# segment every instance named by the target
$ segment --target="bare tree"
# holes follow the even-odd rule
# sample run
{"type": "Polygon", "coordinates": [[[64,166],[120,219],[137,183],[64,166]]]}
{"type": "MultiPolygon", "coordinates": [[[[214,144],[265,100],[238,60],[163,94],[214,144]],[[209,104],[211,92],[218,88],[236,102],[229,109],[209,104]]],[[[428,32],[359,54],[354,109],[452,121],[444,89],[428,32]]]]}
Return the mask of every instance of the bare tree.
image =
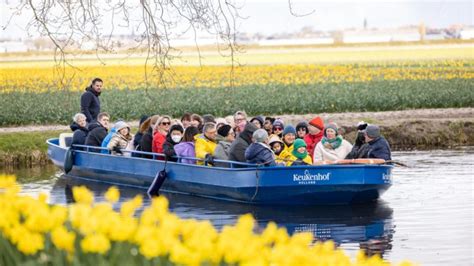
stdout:
{"type": "Polygon", "coordinates": [[[103,1],[81,0],[28,0],[20,2],[13,12],[13,16],[20,15],[31,10],[33,15],[28,25],[28,30],[34,30],[47,37],[51,40],[55,48],[54,58],[58,69],[63,69],[67,66],[74,67],[70,59],[82,53],[80,47],[86,43],[94,43],[96,58],[104,63],[102,59],[103,54],[115,52],[116,44],[111,37],[118,32],[135,32],[133,52],[146,52],[145,74],[148,85],[148,75],[157,75],[159,86],[166,86],[165,78],[172,78],[170,67],[174,58],[180,52],[172,44],[172,39],[190,35],[194,38],[199,59],[201,63],[201,55],[198,42],[199,34],[208,33],[215,37],[218,50],[221,55],[229,58],[232,67],[236,64],[235,53],[241,50],[236,41],[237,25],[238,20],[242,18],[239,14],[240,8],[233,0],[144,0],[136,1],[114,0],[103,1]]]}

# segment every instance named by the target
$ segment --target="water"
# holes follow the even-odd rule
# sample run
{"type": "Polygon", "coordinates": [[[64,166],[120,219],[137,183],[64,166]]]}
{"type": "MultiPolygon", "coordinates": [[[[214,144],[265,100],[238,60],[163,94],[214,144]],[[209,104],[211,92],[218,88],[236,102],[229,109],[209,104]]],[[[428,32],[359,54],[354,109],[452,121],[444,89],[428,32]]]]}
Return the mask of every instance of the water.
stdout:
{"type": "MultiPolygon", "coordinates": [[[[257,220],[259,229],[263,229],[268,221],[274,221],[281,226],[285,226],[289,232],[309,231],[313,233],[315,240],[333,239],[342,248],[353,256],[361,247],[369,254],[381,254],[385,259],[396,263],[406,259],[425,265],[474,265],[473,243],[473,191],[474,149],[471,147],[459,150],[396,152],[392,157],[409,165],[409,168],[399,167],[394,168],[394,184],[377,203],[349,206],[318,206],[294,207],[270,206],[260,207],[173,194],[164,194],[170,200],[170,209],[183,218],[210,219],[217,228],[227,224],[233,224],[240,215],[251,212],[257,220]]],[[[23,193],[33,195],[43,192],[49,194],[51,203],[66,204],[72,202],[71,186],[85,184],[95,192],[98,201],[103,200],[102,196],[107,186],[81,180],[67,180],[60,177],[61,173],[52,167],[38,169],[0,170],[0,172],[14,172],[24,185],[23,193]]],[[[131,198],[137,194],[144,194],[145,206],[149,201],[142,190],[120,188],[123,201],[131,198]]]]}

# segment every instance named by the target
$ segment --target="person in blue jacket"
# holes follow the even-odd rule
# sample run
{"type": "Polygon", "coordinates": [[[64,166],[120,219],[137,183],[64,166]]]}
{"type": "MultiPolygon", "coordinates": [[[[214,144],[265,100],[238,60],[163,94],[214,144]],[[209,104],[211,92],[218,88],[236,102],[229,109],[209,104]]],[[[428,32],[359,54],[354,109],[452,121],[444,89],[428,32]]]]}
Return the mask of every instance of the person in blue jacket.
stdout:
{"type": "Polygon", "coordinates": [[[276,166],[275,160],[275,156],[273,152],[267,143],[268,141],[268,134],[266,130],[262,129],[257,129],[252,136],[253,143],[245,150],[245,157],[247,162],[249,163],[262,164],[266,166],[276,166]]]}
{"type": "Polygon", "coordinates": [[[367,153],[363,158],[374,158],[383,159],[387,161],[391,159],[391,150],[388,142],[385,138],[380,135],[380,128],[375,125],[368,125],[365,130],[364,134],[366,142],[369,146],[367,153]]]}

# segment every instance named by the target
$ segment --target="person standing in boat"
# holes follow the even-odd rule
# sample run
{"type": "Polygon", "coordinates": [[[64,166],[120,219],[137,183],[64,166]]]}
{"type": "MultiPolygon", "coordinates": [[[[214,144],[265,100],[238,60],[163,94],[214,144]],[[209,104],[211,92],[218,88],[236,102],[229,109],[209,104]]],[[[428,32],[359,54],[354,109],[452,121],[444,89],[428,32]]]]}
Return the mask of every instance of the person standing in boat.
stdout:
{"type": "MultiPolygon", "coordinates": [[[[174,150],[177,156],[180,157],[187,157],[192,158],[196,157],[195,154],[195,138],[199,133],[199,131],[197,127],[193,126],[188,126],[184,131],[184,136],[182,141],[174,146],[174,150]]],[[[190,164],[195,164],[197,160],[182,158],[184,159],[178,158],[178,162],[190,164]]]]}
{"type": "Polygon", "coordinates": [[[345,158],[352,148],[352,145],[347,141],[340,135],[338,133],[338,128],[336,124],[332,123],[329,123],[324,130],[324,136],[321,141],[317,144],[314,153],[313,163],[317,164],[325,161],[333,161],[345,159],[345,158]]]}
{"type": "Polygon", "coordinates": [[[109,127],[109,123],[110,117],[108,113],[102,112],[104,113],[100,113],[97,117],[97,121],[90,123],[88,127],[89,131],[89,132],[86,138],[85,145],[91,146],[95,146],[100,147],[104,138],[107,135],[109,127]]]}
{"type": "MultiPolygon", "coordinates": [[[[166,140],[166,135],[167,135],[171,125],[171,117],[166,115],[164,115],[158,120],[156,125],[155,125],[153,138],[152,147],[152,152],[157,153],[163,153],[163,145],[166,140]]],[[[160,156],[159,159],[164,160],[164,157],[160,156]]]]}
{"type": "Polygon", "coordinates": [[[99,98],[103,85],[103,80],[98,78],[93,79],[91,84],[81,96],[80,104],[81,108],[81,112],[86,116],[86,121],[89,123],[98,119],[98,115],[100,112],[100,102],[99,98]]]}
{"type": "Polygon", "coordinates": [[[263,129],[257,129],[252,135],[253,143],[249,145],[249,147],[245,150],[245,154],[246,162],[251,163],[268,166],[276,166],[275,160],[275,156],[274,154],[268,145],[268,133],[263,129]]]}
{"type": "Polygon", "coordinates": [[[384,137],[380,135],[380,128],[376,125],[368,125],[364,132],[365,140],[369,146],[367,153],[363,158],[374,158],[383,159],[387,161],[391,160],[391,150],[388,141],[384,137]]]}
{"type": "Polygon", "coordinates": [[[167,134],[165,143],[163,145],[163,152],[165,155],[167,160],[175,162],[177,162],[176,155],[176,153],[174,149],[174,146],[180,143],[182,139],[183,135],[183,128],[180,124],[176,124],[172,126],[171,127],[168,134],[167,134]]]}
{"type": "Polygon", "coordinates": [[[202,159],[206,161],[201,160],[197,162],[198,165],[202,165],[206,162],[212,165],[214,164],[213,159],[214,154],[217,144],[216,140],[217,136],[216,123],[206,123],[203,127],[203,133],[196,137],[195,148],[196,158],[202,159]]]}
{"type": "Polygon", "coordinates": [[[74,144],[80,145],[84,145],[86,140],[87,134],[88,136],[89,131],[87,127],[86,117],[85,115],[81,113],[76,113],[73,118],[73,122],[70,127],[73,132],[72,141],[71,145],[76,145],[74,144]]]}
{"type": "Polygon", "coordinates": [[[317,144],[320,142],[324,135],[324,123],[321,117],[317,116],[308,122],[308,133],[304,138],[305,143],[306,141],[307,147],[307,151],[312,158],[313,158],[314,154],[314,150],[317,144]]]}
{"type": "Polygon", "coordinates": [[[130,127],[126,122],[122,121],[118,121],[115,125],[116,132],[112,137],[107,145],[107,149],[111,152],[112,155],[123,155],[122,149],[130,150],[133,150],[133,136],[130,132],[130,127]]]}
{"type": "Polygon", "coordinates": [[[292,155],[287,163],[287,166],[309,165],[312,165],[312,159],[309,155],[306,148],[307,146],[304,140],[300,139],[297,139],[294,141],[292,155]]]}
{"type": "Polygon", "coordinates": [[[283,135],[282,139],[283,143],[283,150],[280,154],[278,158],[279,159],[286,163],[291,161],[292,154],[293,150],[293,145],[296,138],[296,129],[291,125],[287,125],[284,129],[282,135],[283,135]]]}
{"type": "MultiPolygon", "coordinates": [[[[217,132],[221,139],[218,143],[214,153],[214,157],[215,159],[224,160],[229,160],[229,158],[230,148],[232,143],[235,139],[235,135],[233,130],[231,126],[227,124],[223,124],[218,128],[217,132]]],[[[228,163],[219,162],[215,162],[214,166],[223,167],[229,167],[228,163]]]]}
{"type": "MultiPolygon", "coordinates": [[[[252,137],[253,133],[257,130],[257,127],[252,123],[247,123],[245,126],[244,130],[236,137],[235,141],[232,142],[230,149],[229,156],[229,160],[233,161],[242,162],[246,162],[245,155],[245,151],[247,148],[252,142],[252,137]]],[[[239,167],[239,164],[234,166],[239,167]]]]}

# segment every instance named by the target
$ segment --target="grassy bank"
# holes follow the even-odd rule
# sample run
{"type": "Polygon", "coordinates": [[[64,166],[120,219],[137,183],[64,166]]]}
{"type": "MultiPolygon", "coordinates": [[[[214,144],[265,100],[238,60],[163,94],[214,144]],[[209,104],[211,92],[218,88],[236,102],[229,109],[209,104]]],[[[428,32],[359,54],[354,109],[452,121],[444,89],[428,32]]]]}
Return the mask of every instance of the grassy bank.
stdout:
{"type": "MultiPolygon", "coordinates": [[[[394,150],[430,149],[449,148],[460,146],[474,146],[474,121],[467,119],[453,122],[448,120],[435,120],[427,119],[425,120],[419,120],[401,121],[384,126],[382,121],[376,121],[381,125],[382,133],[388,140],[394,150]]],[[[47,157],[47,146],[45,143],[46,139],[59,136],[60,131],[44,131],[42,132],[14,133],[0,133],[0,167],[45,165],[50,163],[47,157]]],[[[351,142],[355,139],[356,131],[355,127],[342,126],[346,130],[345,138],[351,142]]]]}
{"type": "Polygon", "coordinates": [[[50,162],[47,156],[47,150],[46,139],[59,136],[60,131],[46,131],[42,132],[27,132],[5,133],[0,133],[0,166],[26,166],[45,165],[50,163],[50,162]]]}
{"type": "MultiPolygon", "coordinates": [[[[113,119],[137,120],[143,114],[168,114],[178,118],[186,111],[204,114],[209,113],[219,116],[225,116],[233,113],[237,110],[246,110],[250,115],[265,114],[297,114],[331,112],[351,112],[401,110],[423,108],[474,107],[474,92],[471,79],[452,79],[450,80],[409,80],[310,84],[297,86],[277,84],[246,86],[235,88],[205,88],[193,89],[189,88],[175,89],[146,90],[142,89],[105,91],[101,96],[102,110],[110,113],[113,119]]],[[[0,98],[2,109],[0,113],[0,126],[50,123],[68,124],[75,113],[79,111],[79,100],[82,92],[56,91],[43,93],[17,92],[2,94],[0,98]]]]}

